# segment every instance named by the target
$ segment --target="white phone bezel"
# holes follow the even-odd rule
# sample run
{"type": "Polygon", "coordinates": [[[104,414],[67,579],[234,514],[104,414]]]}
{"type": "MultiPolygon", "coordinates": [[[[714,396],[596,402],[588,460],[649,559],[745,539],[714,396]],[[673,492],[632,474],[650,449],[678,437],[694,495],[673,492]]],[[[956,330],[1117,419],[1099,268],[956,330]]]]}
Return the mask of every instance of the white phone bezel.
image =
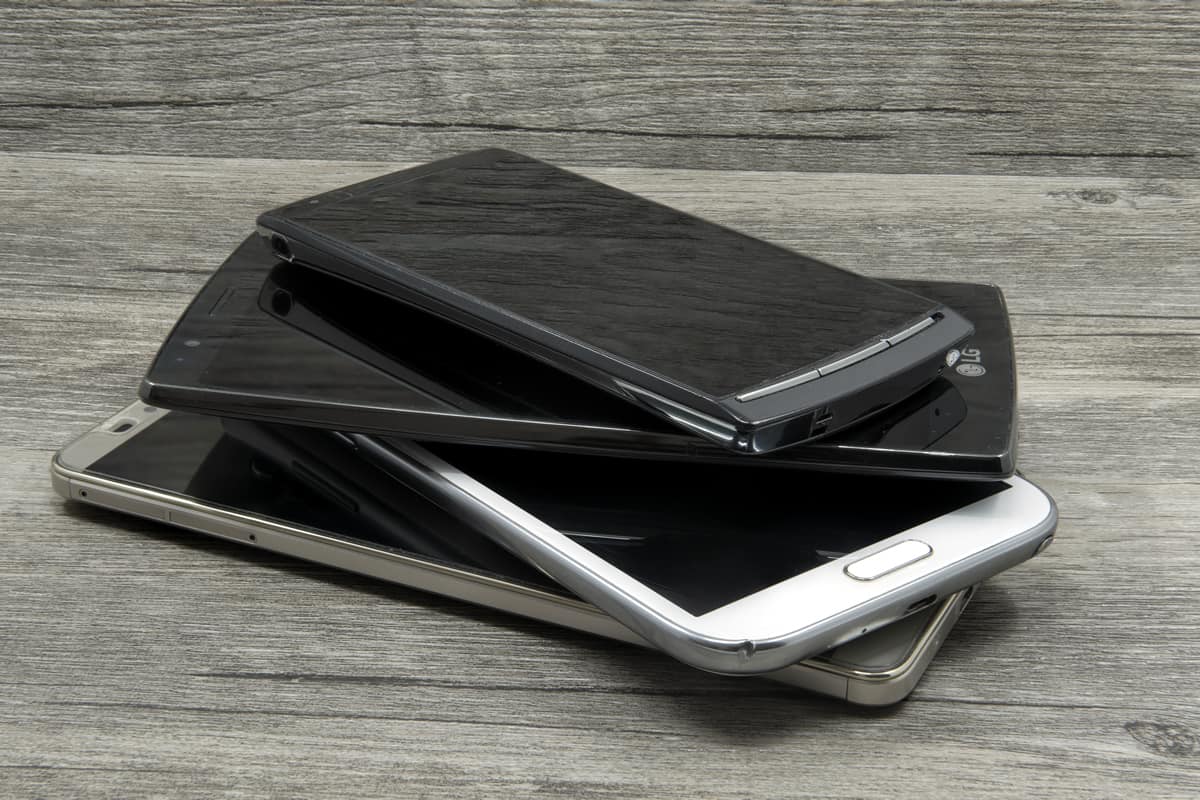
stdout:
{"type": "Polygon", "coordinates": [[[1057,517],[1053,501],[1034,485],[1017,476],[1005,481],[1010,488],[702,615],[690,613],[419,444],[408,440],[381,440],[357,433],[346,436],[372,462],[444,505],[584,599],[612,615],[659,648],[696,668],[727,674],[756,674],[778,669],[899,619],[927,598],[961,590],[1037,554],[1053,533],[1057,517]],[[919,539],[933,548],[927,557],[868,582],[848,577],[845,567],[908,539],[919,539]]]}

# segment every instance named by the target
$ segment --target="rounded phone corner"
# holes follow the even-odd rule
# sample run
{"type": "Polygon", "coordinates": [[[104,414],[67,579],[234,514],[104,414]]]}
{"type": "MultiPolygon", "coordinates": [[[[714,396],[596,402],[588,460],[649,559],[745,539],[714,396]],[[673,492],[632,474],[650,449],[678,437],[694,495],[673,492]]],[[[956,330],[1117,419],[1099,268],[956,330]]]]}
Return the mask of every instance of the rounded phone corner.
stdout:
{"type": "Polygon", "coordinates": [[[994,473],[987,479],[1007,480],[1017,476],[1016,458],[1014,449],[1011,448],[996,456],[994,473]]]}
{"type": "Polygon", "coordinates": [[[56,492],[65,499],[71,499],[69,480],[83,471],[108,449],[108,442],[98,437],[96,429],[77,436],[65,445],[52,456],[49,469],[52,485],[56,492]]]}
{"type": "Polygon", "coordinates": [[[911,670],[910,672],[891,680],[874,682],[848,680],[845,701],[860,706],[881,708],[896,705],[907,699],[913,693],[923,674],[922,670],[911,670]]]}
{"type": "Polygon", "coordinates": [[[150,405],[158,405],[161,399],[158,395],[160,387],[148,377],[144,377],[140,383],[137,392],[138,398],[143,402],[150,405]]]}
{"type": "Polygon", "coordinates": [[[49,473],[51,481],[51,485],[56,494],[64,500],[71,500],[71,490],[70,479],[68,475],[69,468],[63,462],[61,458],[62,450],[54,454],[51,459],[49,473]]]}

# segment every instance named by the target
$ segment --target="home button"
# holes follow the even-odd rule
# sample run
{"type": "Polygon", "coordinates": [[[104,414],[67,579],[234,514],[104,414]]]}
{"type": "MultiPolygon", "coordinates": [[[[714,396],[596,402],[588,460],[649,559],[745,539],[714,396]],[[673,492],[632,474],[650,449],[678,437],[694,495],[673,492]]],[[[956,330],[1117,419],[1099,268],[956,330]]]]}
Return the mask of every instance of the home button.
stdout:
{"type": "Polygon", "coordinates": [[[862,581],[868,581],[876,579],[932,555],[932,546],[918,540],[906,540],[848,565],[845,569],[845,573],[852,578],[862,581]]]}

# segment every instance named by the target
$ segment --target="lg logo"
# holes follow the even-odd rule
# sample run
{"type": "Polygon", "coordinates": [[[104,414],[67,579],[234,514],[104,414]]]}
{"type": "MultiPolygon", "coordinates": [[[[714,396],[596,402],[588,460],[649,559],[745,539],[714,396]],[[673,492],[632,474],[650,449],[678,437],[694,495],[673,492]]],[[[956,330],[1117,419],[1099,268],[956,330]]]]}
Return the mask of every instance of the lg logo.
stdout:
{"type": "Polygon", "coordinates": [[[982,364],[982,352],[977,348],[965,348],[961,351],[961,355],[956,370],[961,375],[967,377],[979,377],[985,375],[987,371],[982,364]]]}

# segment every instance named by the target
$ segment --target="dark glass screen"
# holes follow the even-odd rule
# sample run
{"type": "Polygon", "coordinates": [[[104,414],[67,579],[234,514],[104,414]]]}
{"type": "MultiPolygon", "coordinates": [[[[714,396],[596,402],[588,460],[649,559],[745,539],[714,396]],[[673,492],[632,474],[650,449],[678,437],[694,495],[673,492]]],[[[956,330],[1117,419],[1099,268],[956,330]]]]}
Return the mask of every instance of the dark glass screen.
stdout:
{"type": "Polygon", "coordinates": [[[232,254],[192,302],[158,354],[147,377],[153,384],[205,395],[205,407],[220,412],[250,405],[286,416],[299,403],[350,409],[368,407],[393,410],[402,415],[470,414],[538,423],[561,421],[572,424],[644,431],[679,437],[674,428],[635,406],[526,355],[415,308],[311,269],[277,263],[256,237],[250,237],[232,254]]]}
{"type": "Polygon", "coordinates": [[[1005,482],[950,483],[928,479],[880,478],[692,463],[665,465],[648,459],[627,459],[435,443],[426,445],[442,458],[691,613],[701,615],[835,559],[1009,488],[1005,482]]]}
{"type": "Polygon", "coordinates": [[[927,299],[833,267],[519,154],[493,151],[468,163],[413,177],[401,174],[366,191],[333,192],[316,202],[301,201],[276,213],[311,229],[323,239],[343,242],[403,269],[372,268],[390,280],[406,283],[405,270],[458,292],[717,398],[853,350],[912,324],[938,306],[927,299]]]}
{"type": "MultiPolygon", "coordinates": [[[[1006,489],[1004,482],[972,483],[853,477],[712,465],[673,465],[669,470],[652,461],[562,455],[492,448],[435,445],[439,454],[690,612],[700,615],[878,540],[1006,489]]],[[[255,449],[244,431],[232,437],[216,418],[172,412],[94,463],[87,471],[304,527],[562,593],[562,588],[397,481],[380,490],[381,473],[366,463],[338,462],[336,476],[347,484],[373,488],[371,493],[329,489],[330,464],[313,448],[319,436],[330,447],[340,447],[334,434],[260,425],[272,438],[275,450],[255,449]]]]}
{"type": "MultiPolygon", "coordinates": [[[[329,464],[316,460],[311,450],[296,444],[268,452],[247,444],[247,438],[228,435],[218,418],[171,412],[91,465],[88,472],[196,499],[212,505],[264,517],[476,572],[488,573],[553,592],[567,594],[561,587],[403,485],[362,464],[337,464],[350,490],[339,489],[329,474],[329,464]],[[376,490],[369,497],[355,485],[376,490]]],[[[292,431],[275,426],[261,426],[266,435],[292,431]]],[[[300,435],[326,436],[330,434],[299,431],[300,435]]],[[[286,442],[286,434],[275,437],[275,442],[286,442]]]]}
{"type": "Polygon", "coordinates": [[[451,464],[560,531],[692,614],[703,614],[952,511],[1008,489],[1005,482],[954,482],[840,475],[709,464],[672,464],[670,469],[648,459],[626,459],[439,444],[427,446],[451,464]]]}

